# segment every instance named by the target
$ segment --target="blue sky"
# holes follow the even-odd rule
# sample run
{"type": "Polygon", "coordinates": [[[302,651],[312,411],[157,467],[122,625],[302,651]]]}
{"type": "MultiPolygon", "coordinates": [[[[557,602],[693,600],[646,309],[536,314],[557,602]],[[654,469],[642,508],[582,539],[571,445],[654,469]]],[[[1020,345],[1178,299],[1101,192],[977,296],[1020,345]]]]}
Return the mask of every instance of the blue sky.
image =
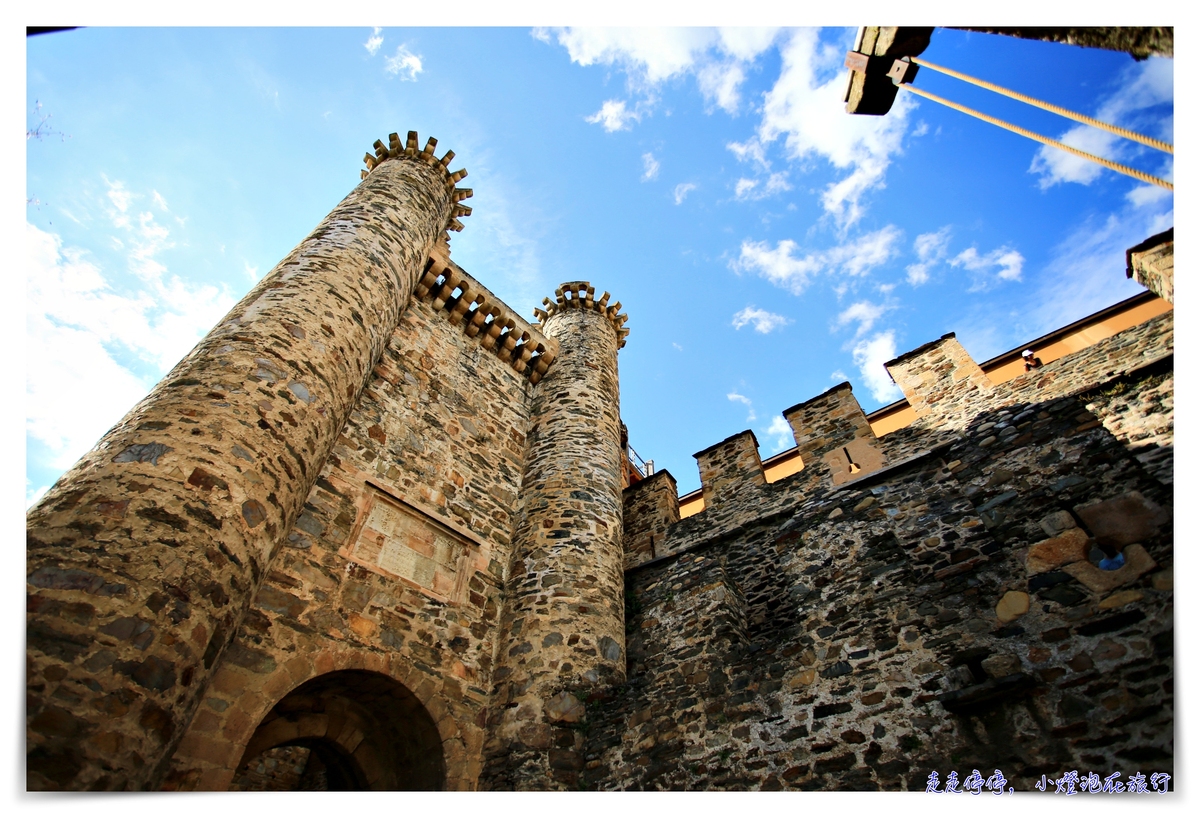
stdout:
{"type": "MultiPolygon", "coordinates": [[[[850,117],[840,101],[854,29],[148,28],[93,28],[29,39],[26,59],[27,129],[46,119],[41,137],[27,140],[26,494],[33,499],[86,451],[358,182],[363,152],[393,131],[434,135],[468,172],[474,212],[451,242],[453,259],[526,316],[564,280],[587,279],[623,303],[632,333],[620,359],[623,416],[637,452],[674,474],[682,492],[700,485],[692,453],[748,427],[756,432],[764,457],[795,444],[779,412],[848,379],[867,412],[899,398],[881,363],[952,330],[979,361],[1141,291],[1124,277],[1124,250],[1174,222],[1172,194],[1074,159],[931,102],[902,94],[888,117],[850,117]]],[[[924,58],[1173,143],[1173,61],[939,29],[924,58]]],[[[916,85],[1152,173],[1172,179],[1172,158],[923,70],[916,85]]]]}

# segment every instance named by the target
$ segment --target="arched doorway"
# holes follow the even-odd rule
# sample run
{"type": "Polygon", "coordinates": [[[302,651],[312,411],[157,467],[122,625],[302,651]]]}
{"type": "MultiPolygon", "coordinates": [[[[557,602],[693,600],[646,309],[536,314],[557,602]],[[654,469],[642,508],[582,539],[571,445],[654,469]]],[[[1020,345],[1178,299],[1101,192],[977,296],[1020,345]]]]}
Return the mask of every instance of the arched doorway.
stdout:
{"type": "Polygon", "coordinates": [[[278,702],[264,718],[249,741],[229,789],[238,790],[442,790],[445,784],[445,763],[438,728],[419,700],[404,686],[384,674],[369,671],[347,670],[329,673],[302,684],[278,702]]]}

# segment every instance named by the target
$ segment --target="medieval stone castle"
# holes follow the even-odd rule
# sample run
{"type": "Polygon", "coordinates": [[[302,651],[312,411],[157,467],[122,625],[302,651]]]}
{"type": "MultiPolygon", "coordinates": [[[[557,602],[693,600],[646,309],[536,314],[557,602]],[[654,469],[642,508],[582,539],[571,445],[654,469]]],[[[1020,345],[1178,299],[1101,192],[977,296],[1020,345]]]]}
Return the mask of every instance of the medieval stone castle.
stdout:
{"type": "MultiPolygon", "coordinates": [[[[563,284],[529,324],[449,258],[447,235],[469,211],[457,172],[412,134],[376,143],[361,183],[27,514],[27,785],[30,790],[441,789],[849,789],[926,790],[931,772],[998,789],[1030,790],[1041,777],[1165,789],[1173,768],[1172,472],[1173,342],[1171,305],[1147,294],[1035,343],[1045,365],[1020,372],[1019,351],[979,366],[949,334],[887,364],[906,396],[903,425],[864,415],[847,383],[786,410],[797,448],[764,464],[749,430],[697,453],[703,489],[683,505],[669,472],[643,474],[629,462],[620,418],[617,360],[628,333],[619,304],[584,281],[563,284]],[[1109,333],[1097,330],[1115,314],[1136,316],[1109,333]]],[[[1130,251],[1130,270],[1170,300],[1174,244],[1164,235],[1130,251]]]]}

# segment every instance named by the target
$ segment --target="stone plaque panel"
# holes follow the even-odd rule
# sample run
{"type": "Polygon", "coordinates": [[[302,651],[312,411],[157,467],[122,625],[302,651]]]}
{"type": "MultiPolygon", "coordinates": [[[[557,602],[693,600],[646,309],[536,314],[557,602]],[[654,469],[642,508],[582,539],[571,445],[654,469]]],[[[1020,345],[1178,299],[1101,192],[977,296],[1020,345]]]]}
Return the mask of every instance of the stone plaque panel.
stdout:
{"type": "Polygon", "coordinates": [[[464,594],[471,555],[479,550],[479,544],[466,535],[418,508],[368,483],[355,527],[347,544],[340,553],[350,560],[382,575],[401,580],[440,600],[460,603],[464,594]]]}

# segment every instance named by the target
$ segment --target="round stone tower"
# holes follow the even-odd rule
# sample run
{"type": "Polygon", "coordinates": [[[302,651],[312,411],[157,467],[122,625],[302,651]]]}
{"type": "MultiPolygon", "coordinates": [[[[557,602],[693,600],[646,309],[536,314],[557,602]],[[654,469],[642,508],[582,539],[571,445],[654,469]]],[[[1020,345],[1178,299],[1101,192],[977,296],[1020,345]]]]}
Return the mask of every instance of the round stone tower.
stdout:
{"type": "Polygon", "coordinates": [[[516,530],[497,660],[495,708],[483,784],[497,790],[557,784],[573,789],[583,768],[581,733],[571,728],[584,720],[587,691],[625,680],[624,587],[622,540],[623,457],[619,412],[617,355],[628,333],[619,303],[610,306],[608,292],[598,299],[588,282],[567,282],[556,291],[557,301],[545,300],[546,309],[536,311],[545,334],[560,341],[560,353],[533,392],[521,510],[516,530]]]}
{"type": "Polygon", "coordinates": [[[154,789],[243,616],[300,510],[430,259],[432,249],[469,209],[457,203],[471,192],[454,186],[466,171],[448,171],[453,151],[438,160],[433,138],[420,150],[415,131],[405,141],[376,142],[361,183],[202,340],[166,377],[29,511],[27,518],[27,787],[32,790],[154,789]]]}

